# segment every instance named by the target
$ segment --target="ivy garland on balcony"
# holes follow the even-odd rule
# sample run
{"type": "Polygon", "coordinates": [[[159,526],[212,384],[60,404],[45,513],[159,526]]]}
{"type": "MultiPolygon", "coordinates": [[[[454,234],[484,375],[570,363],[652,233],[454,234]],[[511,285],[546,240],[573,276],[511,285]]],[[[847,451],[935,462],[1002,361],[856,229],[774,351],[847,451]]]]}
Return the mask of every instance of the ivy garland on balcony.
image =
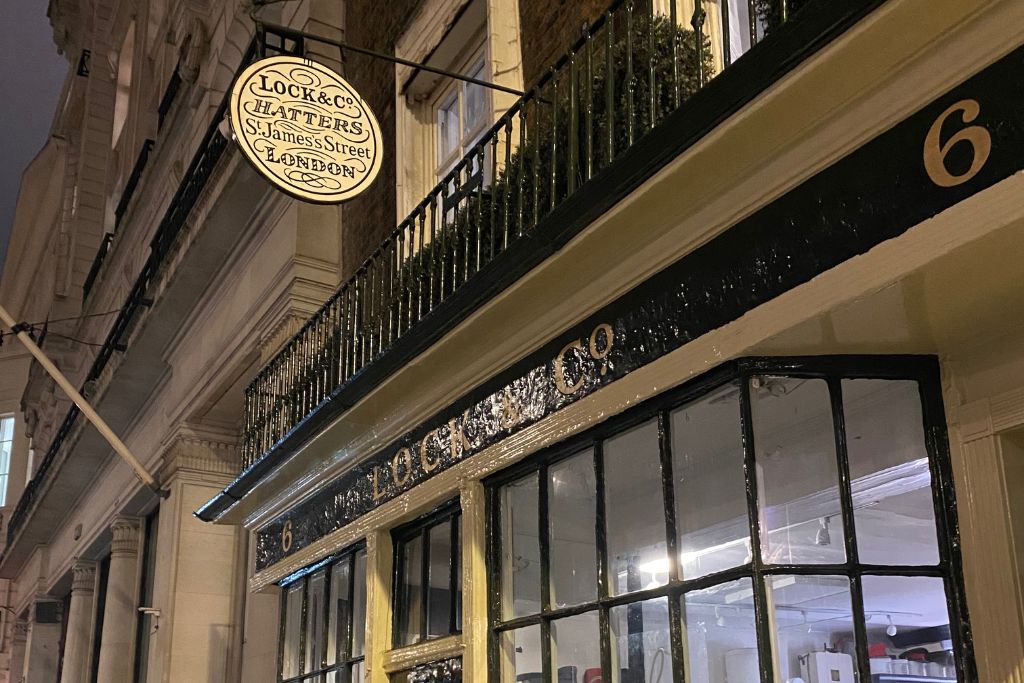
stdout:
{"type": "Polygon", "coordinates": [[[444,187],[451,206],[446,211],[440,195],[435,209],[437,230],[430,241],[405,261],[396,279],[404,283],[434,282],[430,287],[413,284],[392,298],[390,306],[406,309],[422,291],[424,311],[442,298],[440,269],[445,268],[444,293],[449,293],[465,272],[472,274],[520,234],[529,230],[570,194],[569,162],[571,137],[575,140],[575,188],[586,182],[585,169],[588,157],[595,175],[609,164],[701,87],[701,79],[713,76],[713,63],[709,40],[703,38],[699,59],[695,32],[675,25],[666,16],[639,14],[633,17],[630,33],[617,20],[610,61],[606,34],[591,38],[589,61],[585,46],[574,55],[575,67],[564,64],[539,90],[537,100],[527,103],[512,127],[511,141],[516,150],[502,159],[506,135],[498,130],[499,146],[492,145],[493,136],[482,141],[484,152],[471,151],[459,176],[461,185],[474,187],[459,194],[451,176],[444,187]],[[589,144],[587,104],[591,107],[589,144]],[[497,168],[495,181],[486,182],[497,168]],[[607,107],[609,90],[613,107],[607,107]],[[576,109],[570,96],[574,90],[576,109]]]}

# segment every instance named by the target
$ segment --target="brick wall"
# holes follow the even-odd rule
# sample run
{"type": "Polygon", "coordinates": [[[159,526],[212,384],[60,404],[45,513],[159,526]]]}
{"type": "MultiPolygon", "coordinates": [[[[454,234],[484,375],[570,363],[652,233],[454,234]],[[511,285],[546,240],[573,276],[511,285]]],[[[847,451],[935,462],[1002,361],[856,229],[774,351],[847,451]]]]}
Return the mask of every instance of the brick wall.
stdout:
{"type": "MultiPolygon", "coordinates": [[[[343,213],[342,277],[350,276],[389,232],[395,228],[400,217],[396,215],[395,122],[395,100],[394,65],[386,61],[350,53],[345,56],[344,70],[346,77],[368,102],[378,118],[383,136],[383,158],[380,174],[369,190],[345,205],[343,213]]],[[[529,85],[579,38],[584,21],[592,21],[607,8],[610,0],[519,0],[525,82],[529,85]]],[[[348,4],[345,39],[353,44],[390,54],[408,19],[422,0],[392,0],[384,3],[366,0],[348,4]]]]}
{"type": "Polygon", "coordinates": [[[582,29],[585,22],[592,23],[608,8],[611,0],[519,0],[524,76],[524,84],[529,88],[582,35],[582,29]]]}
{"type": "MultiPolygon", "coordinates": [[[[386,61],[350,53],[345,55],[345,76],[366,100],[379,120],[383,138],[383,160],[378,178],[366,192],[345,205],[343,215],[342,277],[347,278],[365,259],[386,235],[397,226],[395,182],[395,98],[394,65],[386,61]]],[[[420,0],[389,0],[385,2],[364,1],[349,3],[346,20],[346,40],[352,44],[393,55],[395,41],[420,0]]]]}

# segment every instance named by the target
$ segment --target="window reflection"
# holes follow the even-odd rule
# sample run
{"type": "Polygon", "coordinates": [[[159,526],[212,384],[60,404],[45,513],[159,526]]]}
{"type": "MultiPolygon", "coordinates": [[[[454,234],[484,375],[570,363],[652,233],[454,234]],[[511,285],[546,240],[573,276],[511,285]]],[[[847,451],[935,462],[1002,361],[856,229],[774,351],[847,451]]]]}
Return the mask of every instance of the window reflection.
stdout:
{"type": "Polygon", "coordinates": [[[867,379],[842,381],[843,407],[859,558],[864,564],[934,565],[939,561],[929,463],[924,441],[924,430],[917,382],[867,379]]]}
{"type": "Polygon", "coordinates": [[[655,420],[604,442],[604,471],[606,486],[605,500],[610,592],[614,595],[657,587],[668,582],[664,497],[662,491],[658,430],[655,420]]]}
{"type": "Polygon", "coordinates": [[[754,442],[759,488],[763,558],[766,563],[781,564],[806,563],[842,563],[846,559],[841,524],[835,439],[828,387],[824,380],[759,376],[750,381],[751,406],[754,419],[754,442]]]}
{"type": "Polygon", "coordinates": [[[673,681],[672,669],[668,598],[660,598],[614,607],[609,611],[613,660],[611,680],[617,683],[669,683],[673,681]]]}
{"type": "Polygon", "coordinates": [[[500,641],[500,652],[502,680],[530,683],[543,683],[542,662],[541,629],[539,624],[502,633],[500,641]]]}
{"type": "Polygon", "coordinates": [[[688,683],[717,683],[721,681],[759,681],[759,667],[752,584],[751,579],[745,578],[705,589],[685,593],[683,600],[684,637],[688,645],[686,667],[688,683]]]}
{"type": "Polygon", "coordinates": [[[682,579],[690,579],[744,564],[750,561],[749,527],[743,463],[744,458],[740,420],[740,393],[738,385],[731,384],[672,413],[671,426],[676,513],[682,579]]]}
{"type": "Polygon", "coordinates": [[[503,601],[503,614],[505,619],[532,614],[540,611],[541,570],[540,566],[539,527],[538,474],[534,473],[528,477],[504,487],[501,502],[502,526],[502,581],[510,595],[510,599],[503,601]]]}
{"type": "Polygon", "coordinates": [[[421,626],[421,614],[424,608],[421,567],[423,563],[423,539],[421,535],[417,535],[405,542],[400,554],[402,561],[401,575],[402,579],[399,590],[398,605],[399,618],[397,634],[399,644],[412,644],[420,640],[421,626]]]}
{"type": "Polygon", "coordinates": [[[577,604],[597,598],[597,559],[595,530],[596,518],[596,482],[593,463],[593,451],[588,450],[553,466],[549,470],[548,490],[550,535],[550,575],[552,603],[560,607],[577,604]]]}
{"type": "Polygon", "coordinates": [[[595,676],[600,676],[601,668],[599,620],[598,613],[594,611],[558,620],[552,622],[552,667],[557,683],[591,683],[595,676]]]}
{"type": "Polygon", "coordinates": [[[287,588],[285,595],[285,620],[282,649],[282,678],[294,677],[300,673],[300,660],[299,651],[301,631],[304,585],[301,581],[287,588]]]}
{"type": "Polygon", "coordinates": [[[324,624],[325,570],[320,570],[309,577],[308,582],[306,601],[305,654],[305,672],[321,670],[323,664],[323,651],[326,644],[324,636],[324,624]]]}
{"type": "Polygon", "coordinates": [[[868,575],[862,578],[862,585],[871,673],[905,674],[946,679],[956,679],[946,592],[943,579],[936,577],[876,576],[868,575]]]}
{"type": "Polygon", "coordinates": [[[349,683],[362,667],[366,595],[366,550],[360,548],[345,553],[309,575],[296,578],[285,587],[283,598],[283,619],[279,679],[306,683],[349,683]]]}
{"type": "Polygon", "coordinates": [[[459,527],[460,511],[456,501],[441,507],[423,519],[394,531],[395,555],[398,568],[395,578],[395,609],[396,615],[394,639],[396,645],[408,645],[455,633],[461,628],[460,612],[461,592],[460,531],[459,527]]]}
{"type": "Polygon", "coordinates": [[[839,576],[773,576],[766,580],[770,608],[774,627],[772,635],[775,652],[776,678],[785,681],[798,677],[808,680],[823,680],[820,672],[825,672],[833,680],[854,683],[855,651],[849,579],[839,576]]]}

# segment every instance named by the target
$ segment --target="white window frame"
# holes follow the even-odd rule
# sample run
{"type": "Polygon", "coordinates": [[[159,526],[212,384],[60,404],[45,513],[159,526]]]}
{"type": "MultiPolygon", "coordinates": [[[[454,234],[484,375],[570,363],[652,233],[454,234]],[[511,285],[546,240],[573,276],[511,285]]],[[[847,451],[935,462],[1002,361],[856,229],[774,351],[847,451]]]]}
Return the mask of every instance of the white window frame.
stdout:
{"type": "MultiPolygon", "coordinates": [[[[518,90],[523,90],[522,61],[519,37],[519,0],[425,0],[410,19],[403,34],[396,42],[395,56],[466,74],[480,55],[484,56],[482,79],[518,90]],[[456,48],[467,45],[473,46],[470,50],[456,48]]],[[[400,219],[408,215],[435,186],[451,166],[443,167],[438,155],[436,105],[443,95],[463,83],[454,79],[433,77],[409,67],[396,65],[396,191],[397,213],[400,219]],[[428,88],[419,79],[426,77],[434,83],[428,88]]],[[[472,133],[477,137],[517,100],[514,95],[487,89],[485,93],[485,111],[480,128],[472,133]]],[[[453,165],[469,150],[465,145],[458,155],[447,160],[453,165]]]]}
{"type": "Polygon", "coordinates": [[[10,478],[10,469],[13,452],[16,423],[15,414],[0,414],[0,507],[7,505],[7,496],[10,478]]]}
{"type": "MultiPolygon", "coordinates": [[[[491,90],[462,81],[451,79],[436,90],[431,102],[431,109],[433,122],[435,182],[440,183],[457,163],[470,149],[493,122],[494,118],[491,94],[491,90]],[[438,115],[443,107],[453,99],[457,102],[459,132],[455,146],[447,156],[442,158],[440,149],[441,133],[438,115]],[[483,111],[479,121],[468,131],[464,131],[467,95],[470,88],[480,88],[483,92],[483,111]]],[[[486,46],[481,38],[478,45],[467,52],[467,56],[459,60],[454,71],[458,73],[472,76],[478,69],[482,77],[486,74],[488,61],[486,46]]]]}

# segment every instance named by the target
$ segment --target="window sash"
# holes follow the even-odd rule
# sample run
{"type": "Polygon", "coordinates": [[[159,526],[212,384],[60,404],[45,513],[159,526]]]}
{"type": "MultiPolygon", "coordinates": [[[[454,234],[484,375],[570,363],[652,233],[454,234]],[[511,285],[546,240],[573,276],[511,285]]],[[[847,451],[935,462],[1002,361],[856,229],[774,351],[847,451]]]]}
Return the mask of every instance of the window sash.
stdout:
{"type": "Polygon", "coordinates": [[[393,614],[392,643],[394,647],[402,647],[461,633],[461,536],[462,530],[461,509],[458,499],[453,499],[423,518],[393,531],[394,551],[393,614]],[[431,601],[429,597],[431,560],[430,553],[430,542],[431,532],[449,522],[450,572],[448,578],[448,632],[430,635],[429,611],[431,601]],[[410,544],[417,541],[420,549],[417,566],[410,568],[416,575],[421,591],[416,624],[408,624],[410,605],[403,603],[405,588],[413,577],[406,576],[404,571],[410,544]],[[406,629],[415,636],[411,642],[403,642],[406,629]]]}
{"type": "Polygon", "coordinates": [[[277,680],[283,683],[297,683],[309,680],[318,680],[332,672],[350,672],[358,668],[365,660],[365,652],[352,653],[357,629],[365,627],[365,613],[367,582],[364,569],[362,581],[357,581],[357,567],[361,561],[366,568],[366,551],[364,541],[355,546],[348,548],[338,555],[305,570],[301,576],[282,584],[281,615],[279,635],[277,680]],[[336,661],[326,665],[330,619],[328,607],[336,597],[331,592],[333,572],[338,571],[343,565],[347,567],[349,574],[347,589],[348,612],[345,616],[346,622],[337,624],[335,653],[336,661]],[[312,617],[319,620],[319,631],[322,641],[316,648],[306,648],[309,635],[309,585],[311,577],[323,571],[323,594],[321,600],[321,614],[312,617]],[[297,616],[298,636],[293,644],[286,642],[288,619],[288,597],[291,590],[298,590],[301,608],[297,616]],[[314,650],[320,654],[320,661],[307,665],[307,652],[314,650]],[[294,658],[298,673],[286,672],[285,665],[290,656],[294,658]],[[357,611],[354,607],[358,599],[363,606],[362,623],[356,623],[357,611]]]}
{"type": "Polygon", "coordinates": [[[491,681],[501,680],[499,649],[502,634],[525,627],[540,626],[543,680],[552,680],[551,625],[558,619],[597,610],[601,625],[601,664],[606,675],[611,672],[609,612],[616,607],[667,596],[673,646],[671,656],[675,681],[683,680],[685,665],[681,600],[686,594],[746,577],[752,580],[758,651],[763,673],[770,681],[774,668],[772,627],[766,584],[773,576],[844,576],[849,582],[856,648],[855,667],[867,671],[867,643],[861,579],[870,575],[942,578],[946,589],[949,622],[960,680],[971,680],[973,665],[958,553],[950,542],[950,531],[957,523],[950,489],[951,475],[936,364],[929,358],[855,358],[843,359],[754,359],[736,362],[643,405],[599,427],[494,476],[487,481],[488,497],[491,681]],[[853,528],[852,496],[843,420],[842,380],[864,378],[917,381],[920,392],[922,421],[931,476],[934,512],[941,560],[935,565],[878,565],[859,562],[853,528]],[[846,562],[824,564],[767,564],[762,560],[758,476],[751,411],[750,379],[763,375],[824,379],[828,384],[842,514],[832,527],[846,549],[846,562]],[[745,564],[690,579],[680,576],[674,480],[672,476],[671,417],[675,410],[694,402],[735,381],[739,381],[744,468],[747,473],[746,504],[752,554],[745,564]],[[605,441],[653,419],[659,423],[664,511],[670,571],[667,585],[611,596],[608,557],[603,450],[605,441]],[[598,599],[561,608],[552,605],[550,590],[550,562],[548,467],[593,448],[596,485],[598,599]],[[507,599],[502,578],[502,487],[535,473],[538,479],[538,532],[541,557],[541,612],[503,619],[503,600],[507,599]]]}

